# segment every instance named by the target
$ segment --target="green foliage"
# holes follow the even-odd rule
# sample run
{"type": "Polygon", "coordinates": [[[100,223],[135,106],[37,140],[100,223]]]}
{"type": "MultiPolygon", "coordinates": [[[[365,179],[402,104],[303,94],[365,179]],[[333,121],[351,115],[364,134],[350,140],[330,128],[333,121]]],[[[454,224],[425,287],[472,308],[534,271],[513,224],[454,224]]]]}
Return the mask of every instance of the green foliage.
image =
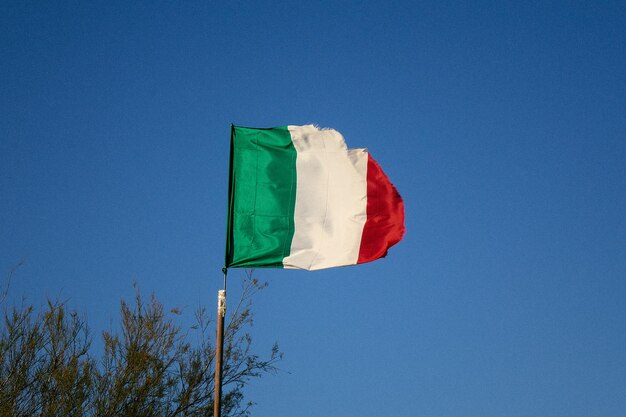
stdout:
{"type": "MultiPolygon", "coordinates": [[[[4,305],[3,324],[0,328],[0,417],[84,417],[141,417],[212,416],[214,388],[214,362],[215,350],[210,337],[215,331],[203,308],[196,312],[197,325],[185,331],[174,322],[179,310],[166,311],[154,295],[146,302],[137,289],[133,304],[121,302],[121,327],[119,332],[103,332],[104,352],[98,359],[91,354],[89,332],[84,319],[74,312],[69,312],[63,303],[49,302],[43,312],[39,313],[30,305],[8,308],[0,296],[0,303],[4,305]]],[[[252,340],[246,329],[252,326],[251,297],[264,286],[249,274],[243,285],[241,299],[235,308],[225,329],[222,415],[226,417],[241,417],[249,415],[251,403],[244,403],[244,387],[252,379],[277,370],[275,365],[282,357],[277,345],[273,346],[268,356],[263,358],[252,352],[252,340]]]]}

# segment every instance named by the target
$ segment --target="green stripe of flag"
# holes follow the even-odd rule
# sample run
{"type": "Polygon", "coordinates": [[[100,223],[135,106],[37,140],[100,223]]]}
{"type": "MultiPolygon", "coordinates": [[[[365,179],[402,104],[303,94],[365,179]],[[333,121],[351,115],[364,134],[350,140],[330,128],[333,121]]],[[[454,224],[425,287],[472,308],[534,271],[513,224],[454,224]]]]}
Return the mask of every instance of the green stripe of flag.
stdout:
{"type": "Polygon", "coordinates": [[[296,191],[296,152],[287,127],[264,129],[255,129],[233,126],[231,136],[231,151],[226,265],[232,267],[283,267],[283,258],[289,255],[294,232],[294,215],[296,191]]]}

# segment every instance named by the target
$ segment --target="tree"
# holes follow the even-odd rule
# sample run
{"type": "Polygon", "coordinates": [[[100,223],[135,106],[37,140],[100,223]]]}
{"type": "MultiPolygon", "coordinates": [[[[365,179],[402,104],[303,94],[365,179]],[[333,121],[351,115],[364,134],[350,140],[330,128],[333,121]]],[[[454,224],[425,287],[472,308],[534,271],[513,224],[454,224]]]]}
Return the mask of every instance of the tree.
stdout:
{"type": "MultiPolygon", "coordinates": [[[[0,329],[0,417],[16,416],[143,417],[212,416],[215,348],[211,343],[212,323],[203,307],[196,312],[196,325],[184,331],[173,319],[181,312],[176,309],[167,312],[154,295],[146,303],[137,288],[133,304],[121,301],[121,327],[119,332],[103,332],[104,352],[98,359],[91,354],[89,330],[84,319],[75,312],[68,312],[65,303],[49,302],[43,312],[37,313],[31,304],[8,308],[2,297],[4,323],[0,329]],[[191,343],[195,335],[199,342],[191,343]]],[[[242,286],[242,295],[230,318],[225,330],[223,381],[223,416],[240,417],[249,415],[251,403],[244,401],[244,388],[250,380],[274,371],[282,355],[276,343],[266,358],[252,352],[252,339],[247,331],[252,324],[251,297],[267,285],[258,282],[249,270],[242,286]]]]}

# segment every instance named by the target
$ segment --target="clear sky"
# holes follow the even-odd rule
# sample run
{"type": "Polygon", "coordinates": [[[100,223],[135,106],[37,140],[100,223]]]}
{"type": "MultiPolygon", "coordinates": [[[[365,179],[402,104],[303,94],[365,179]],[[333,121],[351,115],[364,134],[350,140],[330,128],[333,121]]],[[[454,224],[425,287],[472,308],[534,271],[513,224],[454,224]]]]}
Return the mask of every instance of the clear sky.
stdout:
{"type": "MultiPolygon", "coordinates": [[[[248,389],[248,398],[258,403],[252,415],[264,417],[322,416],[579,417],[624,415],[626,403],[626,2],[441,2],[265,2],[55,2],[3,1],[0,6],[0,271],[4,276],[19,260],[26,260],[13,279],[12,296],[36,303],[58,296],[85,313],[95,335],[117,321],[120,297],[131,297],[135,280],[146,294],[153,291],[168,306],[182,306],[188,318],[199,302],[214,310],[224,252],[229,123],[259,127],[313,123],[341,131],[350,147],[368,147],[405,199],[407,234],[385,259],[361,266],[315,272],[264,270],[256,274],[271,285],[257,297],[254,333],[259,352],[267,351],[276,339],[285,353],[282,373],[259,380],[248,389]]],[[[243,273],[233,270],[228,284],[234,298],[243,273]]]]}

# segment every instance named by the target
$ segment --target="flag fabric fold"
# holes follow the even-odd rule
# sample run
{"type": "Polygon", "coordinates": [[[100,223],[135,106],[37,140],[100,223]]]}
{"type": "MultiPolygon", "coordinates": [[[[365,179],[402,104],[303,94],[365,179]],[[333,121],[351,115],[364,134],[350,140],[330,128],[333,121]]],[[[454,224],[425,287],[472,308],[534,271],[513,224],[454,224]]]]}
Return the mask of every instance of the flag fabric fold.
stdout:
{"type": "Polygon", "coordinates": [[[389,248],[401,240],[404,233],[404,208],[402,199],[383,171],[366,149],[348,149],[341,134],[334,129],[322,129],[311,125],[263,129],[232,126],[231,137],[226,255],[225,266],[257,268],[270,267],[312,270],[365,263],[385,256],[389,248]]]}

